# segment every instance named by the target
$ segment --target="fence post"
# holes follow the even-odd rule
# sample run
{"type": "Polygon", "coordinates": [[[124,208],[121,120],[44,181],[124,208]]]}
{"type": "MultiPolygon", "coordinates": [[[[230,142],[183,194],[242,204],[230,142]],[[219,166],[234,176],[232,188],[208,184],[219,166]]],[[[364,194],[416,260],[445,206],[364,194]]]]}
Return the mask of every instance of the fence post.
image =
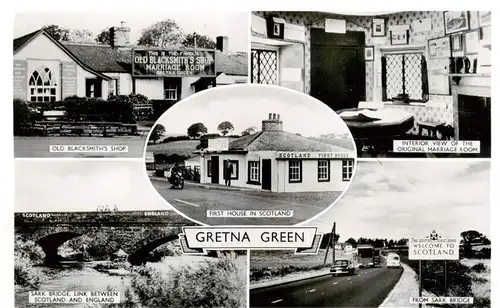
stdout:
{"type": "MultiPolygon", "coordinates": [[[[419,298],[422,297],[422,260],[419,260],[419,298]]],[[[421,302],[420,304],[419,302],[419,308],[423,307],[422,306],[421,302]]]]}

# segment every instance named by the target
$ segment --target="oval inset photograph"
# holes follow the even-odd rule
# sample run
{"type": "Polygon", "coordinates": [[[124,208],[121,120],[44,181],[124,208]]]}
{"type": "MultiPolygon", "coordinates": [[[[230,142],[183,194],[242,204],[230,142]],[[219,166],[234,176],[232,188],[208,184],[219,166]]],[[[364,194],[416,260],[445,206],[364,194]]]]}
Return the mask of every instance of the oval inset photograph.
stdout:
{"type": "Polygon", "coordinates": [[[215,88],[201,92],[175,104],[158,119],[148,137],[148,143],[145,149],[145,170],[152,184],[160,196],[176,211],[195,222],[208,225],[293,225],[307,221],[319,215],[335,203],[349,187],[355,171],[356,149],[352,135],[343,120],[325,104],[307,95],[283,87],[249,84],[215,88]]]}

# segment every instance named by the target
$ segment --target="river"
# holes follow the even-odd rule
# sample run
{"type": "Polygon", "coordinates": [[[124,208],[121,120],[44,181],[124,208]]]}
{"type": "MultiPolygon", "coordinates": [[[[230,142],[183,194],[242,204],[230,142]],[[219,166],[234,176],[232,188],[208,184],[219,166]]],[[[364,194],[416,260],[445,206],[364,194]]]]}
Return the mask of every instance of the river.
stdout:
{"type": "MultiPolygon", "coordinates": [[[[38,288],[39,291],[61,291],[65,290],[84,291],[105,291],[109,287],[115,291],[121,292],[122,299],[124,292],[131,282],[131,277],[129,274],[121,275],[113,275],[92,269],[94,265],[101,262],[86,262],[64,261],[56,267],[41,266],[35,267],[35,271],[50,273],[49,277],[38,288]]],[[[164,276],[168,276],[172,266],[173,269],[185,265],[195,266],[204,260],[214,260],[214,258],[199,256],[178,256],[174,257],[165,257],[161,262],[146,264],[160,271],[164,276]]],[[[28,304],[29,298],[29,290],[16,290],[15,295],[16,308],[33,307],[39,308],[52,307],[69,307],[74,308],[78,307],[86,308],[93,307],[86,304],[70,304],[66,305],[62,304],[28,304]]],[[[246,272],[246,266],[242,266],[242,271],[246,272]]],[[[239,265],[245,264],[238,260],[239,265]]]]}

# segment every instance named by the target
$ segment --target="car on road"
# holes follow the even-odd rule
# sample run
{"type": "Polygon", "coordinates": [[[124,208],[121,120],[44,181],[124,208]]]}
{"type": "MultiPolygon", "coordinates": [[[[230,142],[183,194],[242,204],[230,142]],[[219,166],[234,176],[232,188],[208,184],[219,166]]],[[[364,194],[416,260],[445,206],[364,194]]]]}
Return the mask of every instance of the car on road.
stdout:
{"type": "Polygon", "coordinates": [[[342,275],[353,275],[355,274],[355,270],[356,268],[354,264],[351,260],[344,259],[335,260],[330,270],[333,276],[342,275]]]}
{"type": "Polygon", "coordinates": [[[401,268],[400,258],[398,254],[394,253],[389,253],[387,256],[387,267],[390,268],[401,268]]]}

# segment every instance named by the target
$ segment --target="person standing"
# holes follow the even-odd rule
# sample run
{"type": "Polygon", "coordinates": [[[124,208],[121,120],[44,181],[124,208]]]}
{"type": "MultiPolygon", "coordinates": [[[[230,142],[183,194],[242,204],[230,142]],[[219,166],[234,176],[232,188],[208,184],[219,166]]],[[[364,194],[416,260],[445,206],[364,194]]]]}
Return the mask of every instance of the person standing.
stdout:
{"type": "Polygon", "coordinates": [[[230,161],[228,160],[226,160],[224,171],[224,175],[225,183],[226,186],[231,186],[231,178],[233,171],[233,167],[230,161]]]}

